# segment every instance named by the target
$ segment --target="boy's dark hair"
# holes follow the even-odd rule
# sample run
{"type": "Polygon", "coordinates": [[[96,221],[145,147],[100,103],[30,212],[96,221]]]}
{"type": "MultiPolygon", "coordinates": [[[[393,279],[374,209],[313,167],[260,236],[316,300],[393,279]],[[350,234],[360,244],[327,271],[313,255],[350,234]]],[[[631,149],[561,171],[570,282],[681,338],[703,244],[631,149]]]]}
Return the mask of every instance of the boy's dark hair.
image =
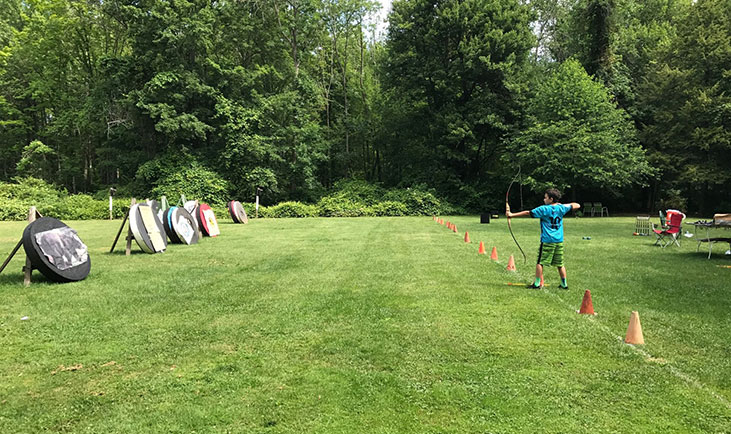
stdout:
{"type": "Polygon", "coordinates": [[[545,191],[545,193],[549,198],[553,199],[553,202],[556,203],[561,199],[561,194],[559,190],[555,188],[550,188],[545,191]]]}

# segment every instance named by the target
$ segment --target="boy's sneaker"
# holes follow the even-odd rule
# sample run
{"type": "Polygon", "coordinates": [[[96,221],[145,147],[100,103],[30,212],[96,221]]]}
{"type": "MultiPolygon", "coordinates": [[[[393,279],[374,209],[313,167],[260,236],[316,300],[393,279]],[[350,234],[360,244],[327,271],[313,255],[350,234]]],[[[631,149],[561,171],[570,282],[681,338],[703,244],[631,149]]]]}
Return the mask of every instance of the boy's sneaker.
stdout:
{"type": "Polygon", "coordinates": [[[526,288],[539,290],[543,288],[543,286],[537,286],[533,284],[528,284],[526,288]]]}
{"type": "Polygon", "coordinates": [[[566,290],[570,289],[569,288],[568,285],[564,286],[564,285],[559,284],[559,289],[566,290]]]}

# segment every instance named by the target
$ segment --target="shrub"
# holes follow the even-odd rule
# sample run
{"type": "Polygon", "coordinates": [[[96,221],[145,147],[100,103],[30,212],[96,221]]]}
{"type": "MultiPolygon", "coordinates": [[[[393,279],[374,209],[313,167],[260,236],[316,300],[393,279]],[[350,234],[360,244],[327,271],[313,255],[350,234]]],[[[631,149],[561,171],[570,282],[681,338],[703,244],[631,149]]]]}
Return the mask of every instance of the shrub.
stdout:
{"type": "Polygon", "coordinates": [[[29,207],[28,203],[14,199],[3,199],[0,208],[0,221],[19,221],[26,220],[28,215],[29,207]]]}
{"type": "Polygon", "coordinates": [[[272,218],[293,218],[314,217],[318,215],[318,208],[314,205],[308,205],[297,202],[289,201],[291,202],[283,202],[269,208],[268,213],[272,218]]]}
{"type": "Polygon", "coordinates": [[[69,196],[50,205],[39,207],[39,211],[45,216],[50,217],[54,217],[63,220],[76,220],[105,219],[109,217],[108,205],[108,201],[95,200],[91,196],[83,194],[69,196]]]}
{"type": "Polygon", "coordinates": [[[378,186],[367,182],[363,180],[343,180],[335,183],[333,191],[335,192],[328,196],[339,197],[350,200],[356,203],[361,203],[367,206],[371,206],[377,204],[382,198],[385,192],[384,189],[378,186]]]}
{"type": "Polygon", "coordinates": [[[443,213],[441,202],[430,192],[416,188],[406,188],[408,189],[389,190],[383,198],[387,201],[401,202],[406,206],[408,215],[435,215],[443,213]]]}
{"type": "Polygon", "coordinates": [[[199,162],[194,156],[184,152],[167,153],[140,166],[135,176],[135,181],[144,190],[149,189],[151,196],[158,197],[165,195],[174,202],[183,194],[189,199],[196,199],[211,205],[223,206],[227,203],[228,197],[229,184],[222,177],[199,162]]]}
{"type": "Polygon", "coordinates": [[[57,190],[55,187],[40,179],[31,177],[24,178],[14,178],[12,183],[0,183],[0,199],[14,199],[32,205],[39,206],[45,203],[54,202],[67,192],[57,190]]]}
{"type": "Polygon", "coordinates": [[[216,173],[195,163],[192,167],[182,168],[158,180],[155,187],[152,190],[152,196],[159,197],[165,194],[169,199],[173,199],[179,198],[182,193],[189,199],[197,199],[210,205],[222,206],[226,204],[228,197],[228,183],[216,173]]]}
{"type": "Polygon", "coordinates": [[[408,209],[404,203],[393,201],[386,201],[375,204],[371,207],[375,216],[404,216],[408,214],[408,209]]]}
{"type": "Polygon", "coordinates": [[[341,196],[326,196],[319,201],[317,205],[320,216],[329,217],[355,217],[373,215],[373,210],[364,204],[359,202],[354,201],[341,196]]]}

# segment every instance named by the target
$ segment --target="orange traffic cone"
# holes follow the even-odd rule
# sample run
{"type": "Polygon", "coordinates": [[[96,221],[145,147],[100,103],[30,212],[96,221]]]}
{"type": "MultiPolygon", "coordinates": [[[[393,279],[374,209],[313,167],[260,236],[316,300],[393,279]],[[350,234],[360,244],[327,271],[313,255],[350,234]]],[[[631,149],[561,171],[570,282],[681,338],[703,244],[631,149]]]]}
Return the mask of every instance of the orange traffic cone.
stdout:
{"type": "Polygon", "coordinates": [[[576,312],[581,314],[596,315],[594,310],[590,291],[586,290],[584,295],[580,309],[576,312]]]}
{"type": "Polygon", "coordinates": [[[498,255],[496,247],[493,247],[491,253],[491,260],[496,261],[498,261],[498,255]]]}
{"type": "Polygon", "coordinates": [[[454,233],[457,233],[458,232],[457,228],[455,224],[453,224],[452,227],[454,233]]]}
{"type": "Polygon", "coordinates": [[[484,243],[481,241],[480,241],[478,250],[478,254],[486,254],[486,249],[485,251],[484,243]]]}
{"type": "Polygon", "coordinates": [[[451,229],[451,222],[447,221],[446,223],[446,227],[449,229],[451,229]]]}
{"type": "Polygon", "coordinates": [[[464,239],[465,243],[469,243],[471,242],[470,239],[468,232],[466,230],[464,239]]]}
{"type": "Polygon", "coordinates": [[[512,271],[516,271],[516,268],[514,259],[513,255],[510,255],[507,267],[507,270],[512,271]]]}
{"type": "Polygon", "coordinates": [[[629,344],[644,344],[644,340],[640,321],[638,312],[632,310],[630,320],[625,339],[625,342],[629,344]]]}

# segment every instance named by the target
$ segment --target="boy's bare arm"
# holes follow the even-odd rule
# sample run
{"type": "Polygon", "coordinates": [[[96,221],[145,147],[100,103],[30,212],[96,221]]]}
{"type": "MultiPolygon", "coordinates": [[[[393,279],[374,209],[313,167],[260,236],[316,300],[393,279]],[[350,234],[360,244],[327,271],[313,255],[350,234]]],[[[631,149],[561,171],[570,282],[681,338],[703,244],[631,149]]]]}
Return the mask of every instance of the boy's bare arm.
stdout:
{"type": "Polygon", "coordinates": [[[573,202],[567,205],[571,206],[572,210],[576,210],[580,208],[580,204],[578,203],[573,202]]]}
{"type": "Polygon", "coordinates": [[[513,213],[509,211],[506,211],[506,217],[511,218],[519,217],[523,217],[530,216],[530,210],[524,210],[526,211],[522,211],[515,213],[513,213]]]}

